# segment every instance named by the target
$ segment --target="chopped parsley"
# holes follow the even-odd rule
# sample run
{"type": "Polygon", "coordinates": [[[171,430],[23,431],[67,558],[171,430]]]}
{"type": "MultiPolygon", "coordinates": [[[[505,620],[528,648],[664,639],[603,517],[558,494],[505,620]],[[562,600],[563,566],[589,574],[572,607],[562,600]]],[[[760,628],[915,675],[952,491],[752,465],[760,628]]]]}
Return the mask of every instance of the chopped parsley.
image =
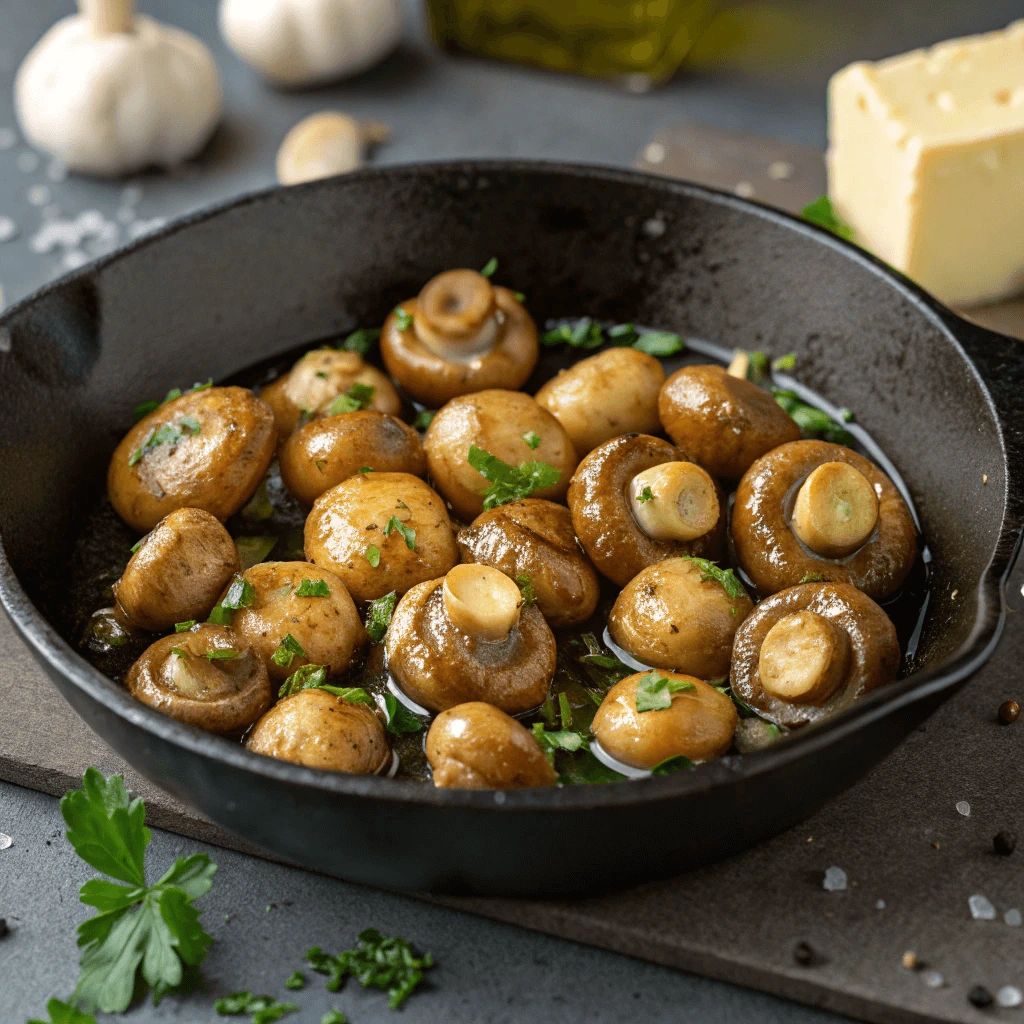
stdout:
{"type": "Polygon", "coordinates": [[[381,333],[380,328],[361,328],[354,331],[345,338],[340,347],[341,350],[354,352],[365,358],[373,344],[377,341],[381,333]]]}
{"type": "Polygon", "coordinates": [[[375,471],[372,467],[368,466],[363,466],[357,471],[357,475],[363,475],[361,474],[371,473],[375,471]]]}
{"type": "Polygon", "coordinates": [[[264,561],[270,554],[278,542],[278,538],[270,536],[245,536],[234,539],[238,551],[243,572],[255,565],[264,561]]]}
{"type": "Polygon", "coordinates": [[[800,584],[826,582],[826,578],[823,574],[814,572],[807,572],[799,581],[800,584]]]}
{"type": "Polygon", "coordinates": [[[315,597],[324,598],[332,596],[329,585],[325,580],[314,580],[307,578],[302,578],[300,583],[294,592],[294,596],[303,597],[315,597]]]}
{"type": "Polygon", "coordinates": [[[529,607],[537,602],[535,591],[531,577],[527,574],[523,573],[515,577],[515,581],[520,590],[523,600],[524,607],[529,607]]]}
{"type": "Polygon", "coordinates": [[[497,257],[492,257],[480,271],[481,276],[490,279],[498,268],[499,263],[497,257]]]}
{"type": "Polygon", "coordinates": [[[715,562],[694,556],[681,556],[682,558],[695,564],[700,571],[701,582],[713,581],[719,583],[725,590],[728,596],[734,600],[748,596],[744,587],[732,569],[721,569],[715,562]]]}
{"type": "Polygon", "coordinates": [[[234,610],[251,607],[255,599],[255,588],[241,576],[236,574],[221,604],[225,609],[234,610]]]}
{"type": "Polygon", "coordinates": [[[615,325],[608,329],[607,333],[610,340],[617,345],[632,345],[636,340],[638,336],[635,327],[632,323],[625,323],[615,325]]]}
{"type": "Polygon", "coordinates": [[[375,702],[371,695],[362,687],[341,687],[319,684],[315,688],[321,689],[340,699],[356,704],[362,704],[375,708],[375,702]]]}
{"type": "Polygon", "coordinates": [[[768,376],[769,371],[769,360],[765,353],[758,351],[753,351],[748,353],[749,360],[748,375],[748,379],[757,382],[768,376]]]}
{"type": "Polygon", "coordinates": [[[217,625],[228,626],[231,624],[232,616],[231,610],[226,608],[220,603],[217,603],[211,611],[206,622],[217,625]]]}
{"type": "Polygon", "coordinates": [[[183,431],[192,436],[198,435],[201,431],[201,425],[198,419],[193,416],[185,416],[178,422],[183,431]]]}
{"type": "Polygon", "coordinates": [[[383,528],[382,532],[384,536],[390,536],[391,533],[397,531],[404,539],[409,550],[416,551],[416,534],[414,529],[405,525],[397,516],[391,516],[383,528]]]}
{"type": "MultiPolygon", "coordinates": [[[[622,346],[627,345],[639,351],[662,358],[674,355],[685,349],[685,342],[677,333],[661,331],[651,331],[640,334],[632,322],[610,326],[607,330],[607,339],[612,344],[622,346]]],[[[565,344],[584,351],[596,349],[604,343],[605,335],[600,324],[587,316],[577,321],[558,324],[543,334],[540,340],[545,345],[551,346],[565,344]]]]}
{"type": "Polygon", "coordinates": [[[696,764],[684,755],[675,755],[664,760],[655,765],[651,770],[651,774],[656,777],[668,775],[694,768],[696,764]]]}
{"type": "Polygon", "coordinates": [[[367,632],[374,643],[378,643],[383,640],[389,627],[397,602],[397,593],[393,591],[370,602],[367,619],[365,625],[367,632]]]}
{"type": "Polygon", "coordinates": [[[345,394],[337,396],[328,407],[327,412],[328,417],[367,409],[371,406],[376,389],[372,386],[356,382],[352,384],[345,394]]]}
{"type": "Polygon", "coordinates": [[[670,332],[649,332],[639,336],[632,344],[632,348],[653,356],[664,358],[677,354],[685,349],[685,341],[677,334],[670,332]]]}
{"type": "Polygon", "coordinates": [[[176,646],[171,648],[171,653],[176,657],[180,659],[184,659],[188,657],[189,652],[182,648],[176,646]]]}
{"type": "Polygon", "coordinates": [[[195,618],[174,624],[175,633],[180,633],[190,631],[196,624],[195,618]]]}
{"type": "Polygon", "coordinates": [[[797,361],[795,353],[789,353],[772,361],[771,366],[773,371],[785,371],[795,369],[797,361]]]}
{"type": "Polygon", "coordinates": [[[541,437],[536,431],[529,431],[521,435],[523,440],[531,450],[536,450],[541,443],[541,437]]]}
{"type": "Polygon", "coordinates": [[[584,737],[580,733],[565,729],[554,731],[545,730],[543,722],[535,722],[532,727],[533,736],[550,763],[554,765],[555,751],[560,750],[573,752],[585,749],[589,750],[589,745],[584,737]]]}
{"type": "Polygon", "coordinates": [[[526,300],[526,297],[524,293],[517,291],[513,292],[513,297],[521,304],[525,304],[526,300]]]}
{"type": "Polygon", "coordinates": [[[321,1019],[320,1024],[348,1024],[347,1018],[342,1012],[332,1007],[321,1019]]]}
{"type": "Polygon", "coordinates": [[[296,1012],[300,1009],[297,1004],[277,1001],[273,996],[253,996],[248,990],[220,998],[215,1002],[214,1007],[217,1013],[224,1016],[252,1015],[252,1024],[275,1024],[288,1014],[296,1012]]]}
{"type": "Polygon", "coordinates": [[[386,693],[384,698],[387,721],[387,730],[394,735],[401,735],[414,733],[422,730],[425,725],[414,715],[391,693],[386,693]]]}
{"type": "MultiPolygon", "coordinates": [[[[130,454],[128,461],[128,466],[135,466],[150,451],[162,445],[175,446],[180,443],[184,435],[183,430],[170,424],[165,424],[157,428],[151,429],[142,444],[130,454]]],[[[197,420],[192,417],[185,417],[179,424],[192,436],[199,433],[201,428],[197,420]]]]}
{"type": "Polygon", "coordinates": [[[146,537],[144,537],[136,542],[130,549],[132,554],[137,553],[142,547],[145,542],[146,537]]]}
{"type": "Polygon", "coordinates": [[[572,728],[573,720],[572,710],[568,696],[564,691],[560,691],[558,695],[559,713],[560,723],[563,730],[568,730],[572,728]]]}
{"type": "Polygon", "coordinates": [[[525,498],[536,491],[553,486],[561,479],[561,472],[545,462],[535,461],[521,463],[518,468],[510,465],[472,444],[469,450],[468,463],[492,484],[481,493],[484,498],[483,508],[486,510],[525,498]]]}
{"type": "Polygon", "coordinates": [[[413,325],[414,319],[412,315],[405,311],[401,305],[394,308],[394,313],[398,330],[403,332],[409,330],[413,325]]]}
{"type": "Polygon", "coordinates": [[[150,400],[137,404],[133,411],[133,417],[136,423],[164,405],[181,397],[185,393],[192,393],[209,389],[214,385],[211,377],[206,383],[196,383],[186,392],[179,388],[174,388],[170,390],[162,401],[150,400]]]}
{"type": "MultiPolygon", "coordinates": [[[[789,390],[773,389],[773,393],[777,403],[796,423],[804,434],[811,437],[819,437],[831,443],[850,446],[854,440],[851,434],[832,420],[826,413],[802,401],[794,392],[789,390]]],[[[843,412],[853,418],[848,409],[843,412]]]]}
{"type": "Polygon", "coordinates": [[[672,694],[679,692],[696,691],[696,685],[690,682],[671,679],[660,675],[655,670],[643,676],[636,684],[636,706],[638,713],[642,713],[667,709],[672,705],[672,694]]]}
{"type": "Polygon", "coordinates": [[[838,216],[831,200],[828,195],[823,195],[803,208],[801,216],[804,220],[828,231],[847,241],[854,241],[854,230],[838,216]]]}
{"type": "Polygon", "coordinates": [[[267,482],[264,478],[253,496],[241,511],[241,515],[244,519],[261,521],[271,518],[274,514],[274,509],[267,492],[267,482]]]}
{"type": "Polygon", "coordinates": [[[414,428],[419,431],[424,431],[428,429],[436,415],[436,411],[422,410],[417,416],[413,424],[414,428]]]}
{"type": "Polygon", "coordinates": [[[637,497],[637,501],[642,504],[650,501],[654,499],[654,496],[650,486],[646,486],[637,497]]]}
{"type": "Polygon", "coordinates": [[[279,698],[290,696],[304,689],[319,688],[325,684],[328,676],[328,667],[314,664],[308,664],[303,666],[290,675],[281,686],[278,694],[279,698]]]}
{"type": "Polygon", "coordinates": [[[295,657],[306,657],[306,653],[302,647],[289,632],[280,643],[272,655],[272,661],[277,665],[281,667],[290,667],[295,657]]]}
{"type": "Polygon", "coordinates": [[[574,348],[585,350],[592,350],[604,343],[600,324],[586,316],[574,324],[563,324],[543,334],[540,339],[543,344],[549,346],[567,344],[574,348]]]}
{"type": "Polygon", "coordinates": [[[372,568],[377,568],[379,565],[381,557],[381,550],[376,546],[371,544],[366,547],[365,556],[372,568]]]}
{"type": "Polygon", "coordinates": [[[233,660],[241,656],[239,652],[231,648],[215,648],[206,652],[203,656],[210,661],[233,660]]]}
{"type": "Polygon", "coordinates": [[[301,970],[295,970],[284,983],[284,987],[290,990],[301,990],[305,985],[306,981],[305,976],[301,970]]]}

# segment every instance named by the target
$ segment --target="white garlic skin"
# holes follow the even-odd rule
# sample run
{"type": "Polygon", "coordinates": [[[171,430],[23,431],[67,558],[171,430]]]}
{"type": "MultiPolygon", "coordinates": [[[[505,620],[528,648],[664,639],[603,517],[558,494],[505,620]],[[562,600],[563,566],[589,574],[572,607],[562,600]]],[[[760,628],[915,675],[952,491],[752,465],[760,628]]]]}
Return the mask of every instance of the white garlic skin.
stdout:
{"type": "Polygon", "coordinates": [[[400,0],[220,0],[220,27],[224,39],[235,54],[273,83],[288,87],[299,87],[330,82],[357,74],[375,65],[396,46],[402,34],[402,15],[400,0]]]}
{"type": "Polygon", "coordinates": [[[122,176],[150,166],[172,167],[197,154],[210,138],[221,117],[223,94],[217,69],[208,49],[191,35],[143,16],[135,16],[133,31],[94,36],[85,17],[78,15],[59,20],[40,40],[24,60],[15,81],[15,107],[22,132],[31,144],[53,155],[77,173],[106,177],[122,176]]]}

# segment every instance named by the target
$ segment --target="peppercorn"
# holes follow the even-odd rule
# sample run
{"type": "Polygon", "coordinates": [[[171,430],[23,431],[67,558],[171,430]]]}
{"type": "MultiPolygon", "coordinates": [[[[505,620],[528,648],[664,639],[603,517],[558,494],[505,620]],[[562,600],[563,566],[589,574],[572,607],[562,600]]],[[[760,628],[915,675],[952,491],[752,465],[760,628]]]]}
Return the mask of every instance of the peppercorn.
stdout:
{"type": "Polygon", "coordinates": [[[793,955],[796,962],[802,966],[809,966],[814,962],[815,956],[813,949],[807,942],[801,941],[795,946],[793,955]]]}
{"type": "Polygon", "coordinates": [[[978,985],[971,989],[968,995],[968,1001],[974,1006],[981,1009],[991,1006],[994,1000],[992,994],[985,987],[978,985]]]}
{"type": "Polygon", "coordinates": [[[1003,724],[1011,724],[1017,720],[1020,714],[1020,706],[1015,700],[1007,700],[1001,704],[998,710],[998,717],[1003,724]]]}
{"type": "Polygon", "coordinates": [[[993,849],[996,854],[1002,856],[1009,856],[1014,852],[1017,841],[1017,835],[1012,832],[1004,830],[995,835],[993,839],[993,849]]]}

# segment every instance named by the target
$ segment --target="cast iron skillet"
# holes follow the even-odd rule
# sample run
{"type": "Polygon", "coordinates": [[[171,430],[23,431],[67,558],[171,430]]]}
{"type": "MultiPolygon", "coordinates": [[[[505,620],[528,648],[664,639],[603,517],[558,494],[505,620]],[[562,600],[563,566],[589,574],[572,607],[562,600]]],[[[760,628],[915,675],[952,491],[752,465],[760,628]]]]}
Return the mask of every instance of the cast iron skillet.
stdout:
{"type": "Polygon", "coordinates": [[[372,170],[292,189],[269,191],[188,220],[67,278],[12,309],[0,322],[0,601],[59,689],[86,721],[139,771],[230,830],[280,857],[361,882],[435,892],[559,896],[633,884],[737,851],[801,820],[885,755],[992,652],[1004,621],[1003,585],[1017,548],[1024,512],[1024,367],[1015,342],[965,323],[865,253],[795,219],[700,187],[619,171],[530,163],[477,162],[372,170]],[[135,702],[85,661],[41,612],[47,581],[62,580],[77,518],[102,486],[108,460],[138,401],[192,380],[219,379],[290,348],[383,320],[387,311],[444,268],[482,265],[494,254],[501,259],[500,280],[525,291],[536,318],[580,315],[645,324],[739,348],[797,353],[801,379],[834,404],[849,406],[891,457],[911,488],[933,556],[933,593],[912,675],[862,701],[841,718],[757,756],[727,758],[697,771],[633,783],[494,793],[436,790],[428,785],[317,772],[248,753],[235,743],[184,726],[135,702]]]}

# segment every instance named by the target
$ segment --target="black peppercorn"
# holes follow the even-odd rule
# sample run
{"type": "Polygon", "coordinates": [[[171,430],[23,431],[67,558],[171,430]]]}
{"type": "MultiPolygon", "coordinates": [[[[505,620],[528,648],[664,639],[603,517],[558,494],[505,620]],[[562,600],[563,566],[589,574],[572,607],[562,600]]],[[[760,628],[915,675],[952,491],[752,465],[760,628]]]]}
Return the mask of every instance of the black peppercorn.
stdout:
{"type": "Polygon", "coordinates": [[[995,853],[1001,856],[1009,856],[1014,852],[1017,841],[1017,837],[1015,833],[1008,831],[1002,831],[993,837],[993,848],[995,853]]]}
{"type": "Polygon", "coordinates": [[[1017,720],[1020,714],[1020,706],[1015,700],[1007,700],[1000,705],[998,711],[998,716],[1001,722],[1005,724],[1011,724],[1017,720]]]}
{"type": "Polygon", "coordinates": [[[991,1006],[994,1000],[992,994],[984,987],[979,985],[972,988],[968,995],[968,1001],[974,1006],[981,1009],[991,1006]]]}
{"type": "Polygon", "coordinates": [[[0,938],[6,937],[9,933],[9,928],[6,919],[0,918],[0,938]]]}
{"type": "Polygon", "coordinates": [[[813,949],[807,942],[801,941],[795,946],[793,955],[796,962],[802,966],[809,966],[814,962],[815,956],[813,949]]]}

